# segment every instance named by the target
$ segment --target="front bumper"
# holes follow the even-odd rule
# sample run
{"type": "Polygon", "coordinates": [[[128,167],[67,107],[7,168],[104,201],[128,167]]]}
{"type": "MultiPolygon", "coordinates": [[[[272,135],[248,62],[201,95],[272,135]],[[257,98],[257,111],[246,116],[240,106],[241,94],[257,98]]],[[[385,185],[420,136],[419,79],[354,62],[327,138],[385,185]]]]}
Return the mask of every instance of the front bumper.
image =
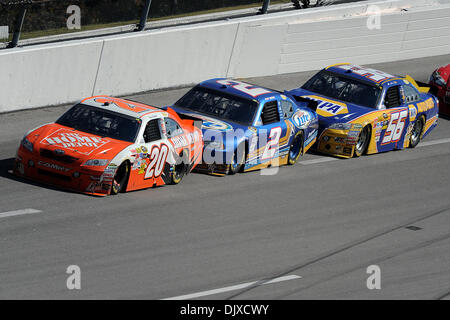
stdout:
{"type": "Polygon", "coordinates": [[[318,140],[316,147],[319,152],[345,158],[351,158],[353,155],[356,143],[357,138],[357,134],[349,135],[349,131],[343,130],[325,129],[318,140]]]}
{"type": "Polygon", "coordinates": [[[209,164],[202,162],[203,163],[197,165],[193,171],[195,172],[212,174],[215,175],[220,175],[222,176],[228,174],[229,170],[229,165],[225,164],[218,164],[212,163],[214,164],[209,164]]]}
{"type": "Polygon", "coordinates": [[[67,190],[98,196],[106,196],[110,193],[113,176],[105,176],[104,170],[91,170],[87,168],[83,168],[77,165],[70,165],[45,158],[30,152],[20,147],[14,162],[13,173],[17,176],[53,186],[60,187],[67,190]]]}

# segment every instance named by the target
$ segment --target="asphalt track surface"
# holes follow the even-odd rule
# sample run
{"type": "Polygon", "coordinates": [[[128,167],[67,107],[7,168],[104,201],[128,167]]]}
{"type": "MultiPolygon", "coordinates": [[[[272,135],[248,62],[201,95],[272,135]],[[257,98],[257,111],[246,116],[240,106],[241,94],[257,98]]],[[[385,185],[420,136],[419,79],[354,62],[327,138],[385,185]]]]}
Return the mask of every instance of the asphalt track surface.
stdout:
{"type": "MultiPolygon", "coordinates": [[[[439,119],[438,127],[416,148],[345,160],[316,154],[306,154],[294,167],[283,167],[274,175],[263,175],[261,171],[224,177],[194,174],[185,177],[181,184],[99,198],[58,190],[14,178],[7,173],[20,140],[25,132],[37,125],[55,120],[69,106],[63,106],[0,115],[0,299],[96,299],[161,299],[165,298],[234,299],[448,299],[450,291],[450,199],[449,195],[450,139],[450,120],[439,119]],[[81,290],[67,290],[68,265],[78,265],[81,269],[81,290]],[[369,290],[366,285],[369,265],[378,265],[381,271],[381,290],[369,290]],[[262,285],[263,279],[273,282],[262,285]]],[[[426,81],[434,68],[450,62],[450,55],[430,58],[372,65],[384,71],[401,74],[408,73],[418,80],[426,81]]],[[[255,83],[279,89],[297,87],[314,73],[307,72],[249,80],[255,83]]],[[[135,95],[131,98],[158,105],[170,104],[189,88],[135,95]]]]}

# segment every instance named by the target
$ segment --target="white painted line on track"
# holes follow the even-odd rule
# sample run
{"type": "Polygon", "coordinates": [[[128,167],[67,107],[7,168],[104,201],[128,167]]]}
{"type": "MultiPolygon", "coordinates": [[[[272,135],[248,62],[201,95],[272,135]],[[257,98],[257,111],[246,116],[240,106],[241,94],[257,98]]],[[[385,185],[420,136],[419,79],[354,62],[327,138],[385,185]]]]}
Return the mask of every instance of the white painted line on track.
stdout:
{"type": "Polygon", "coordinates": [[[439,144],[450,143],[450,138],[445,138],[443,139],[434,140],[430,141],[420,142],[417,146],[417,147],[421,147],[434,145],[439,144]]]}
{"type": "MultiPolygon", "coordinates": [[[[315,159],[300,161],[299,164],[306,165],[308,165],[322,163],[333,161],[341,160],[341,159],[330,157],[330,158],[323,156],[325,157],[320,157],[315,159]]],[[[442,139],[433,140],[429,141],[421,142],[416,146],[418,147],[422,147],[435,145],[439,144],[450,143],[450,138],[444,138],[442,139]]]]}
{"type": "Polygon", "coordinates": [[[253,285],[258,285],[258,286],[270,284],[287,281],[291,280],[300,279],[302,276],[294,275],[285,276],[266,281],[257,281],[240,284],[226,287],[194,293],[185,295],[162,299],[163,300],[185,300],[197,298],[216,294],[228,292],[243,289],[253,285]]]}
{"type": "Polygon", "coordinates": [[[302,161],[298,162],[303,165],[307,165],[321,163],[333,161],[336,161],[340,159],[335,158],[321,157],[321,158],[309,160],[302,161]]]}
{"type": "Polygon", "coordinates": [[[3,218],[15,216],[39,213],[43,211],[34,209],[31,208],[26,208],[28,209],[23,209],[19,210],[11,211],[0,213],[0,218],[3,218]]]}

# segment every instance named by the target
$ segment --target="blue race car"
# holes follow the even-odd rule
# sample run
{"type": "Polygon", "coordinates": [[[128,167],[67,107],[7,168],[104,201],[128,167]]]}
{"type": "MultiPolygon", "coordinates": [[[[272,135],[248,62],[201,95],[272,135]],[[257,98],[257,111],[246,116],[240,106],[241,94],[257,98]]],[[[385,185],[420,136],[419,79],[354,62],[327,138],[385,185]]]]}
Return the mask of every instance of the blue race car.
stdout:
{"type": "Polygon", "coordinates": [[[279,92],[235,80],[219,78],[205,81],[195,86],[171,107],[178,113],[202,120],[202,126],[204,145],[203,162],[196,170],[221,175],[261,169],[271,166],[291,165],[315,143],[318,131],[318,118],[316,113],[310,109],[305,107],[307,103],[298,103],[279,92]]]}
{"type": "Polygon", "coordinates": [[[344,63],[330,66],[320,71],[310,79],[300,88],[285,92],[286,95],[298,101],[309,101],[319,118],[319,138],[315,147],[321,152],[345,158],[356,157],[366,154],[371,154],[409,147],[413,148],[437,125],[438,113],[438,99],[428,92],[429,88],[420,85],[409,76],[397,76],[373,69],[344,63]]]}

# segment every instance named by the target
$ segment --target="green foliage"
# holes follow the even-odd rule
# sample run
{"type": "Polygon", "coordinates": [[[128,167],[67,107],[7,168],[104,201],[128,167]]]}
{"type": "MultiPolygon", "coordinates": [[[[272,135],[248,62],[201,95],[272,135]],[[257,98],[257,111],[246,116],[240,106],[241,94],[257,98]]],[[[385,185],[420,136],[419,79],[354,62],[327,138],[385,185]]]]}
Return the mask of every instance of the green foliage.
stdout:
{"type": "MultiPolygon", "coordinates": [[[[65,13],[69,5],[78,5],[81,9],[81,25],[100,24],[104,24],[123,21],[139,20],[145,0],[57,0],[41,2],[35,0],[32,5],[28,5],[27,12],[23,27],[24,32],[62,28],[66,26],[66,21],[69,14],[65,13]]],[[[262,2],[257,0],[153,0],[150,11],[150,18],[157,18],[166,16],[219,8],[262,2]]],[[[12,32],[19,10],[19,5],[5,5],[5,0],[0,0],[0,25],[8,25],[12,32]]]]}

